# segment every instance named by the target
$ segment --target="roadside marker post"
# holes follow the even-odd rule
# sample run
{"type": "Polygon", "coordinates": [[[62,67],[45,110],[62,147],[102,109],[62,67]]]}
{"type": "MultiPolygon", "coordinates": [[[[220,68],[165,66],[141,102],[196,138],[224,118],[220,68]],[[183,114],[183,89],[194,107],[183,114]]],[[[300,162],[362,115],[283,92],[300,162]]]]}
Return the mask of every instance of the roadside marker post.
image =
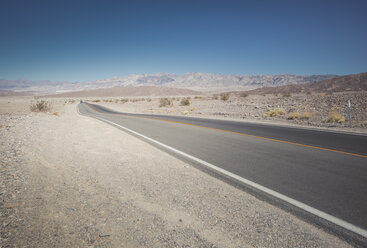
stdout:
{"type": "Polygon", "coordinates": [[[348,113],[349,123],[349,127],[352,127],[351,110],[351,102],[352,101],[348,100],[348,113]]]}

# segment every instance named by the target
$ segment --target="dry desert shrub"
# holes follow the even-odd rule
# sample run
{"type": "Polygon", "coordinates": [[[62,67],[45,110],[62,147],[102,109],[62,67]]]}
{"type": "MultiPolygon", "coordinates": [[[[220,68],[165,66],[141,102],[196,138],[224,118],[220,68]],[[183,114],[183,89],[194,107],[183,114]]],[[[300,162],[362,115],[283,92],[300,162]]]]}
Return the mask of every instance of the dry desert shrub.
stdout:
{"type": "Polygon", "coordinates": [[[160,102],[159,107],[173,106],[171,105],[173,105],[172,100],[171,100],[168,98],[160,98],[160,102]]]}
{"type": "Polygon", "coordinates": [[[135,103],[136,102],[145,101],[145,98],[133,98],[135,99],[130,99],[130,102],[134,102],[135,103]]]}
{"type": "Polygon", "coordinates": [[[92,102],[102,102],[98,99],[96,100],[92,100],[92,102]]]}
{"type": "Polygon", "coordinates": [[[266,114],[265,112],[263,116],[264,118],[271,117],[275,117],[280,115],[284,115],[285,113],[285,112],[284,108],[276,108],[274,109],[268,108],[266,114]]]}
{"type": "Polygon", "coordinates": [[[120,98],[121,103],[123,104],[129,101],[130,100],[126,98],[122,98],[121,100],[120,98]]]}
{"type": "Polygon", "coordinates": [[[305,111],[304,113],[303,111],[300,117],[300,119],[305,120],[311,119],[311,118],[315,116],[315,112],[313,112],[305,111]]]}
{"type": "Polygon", "coordinates": [[[59,116],[59,112],[53,112],[52,115],[57,116],[59,116]]]}
{"type": "Polygon", "coordinates": [[[53,105],[49,102],[44,100],[37,100],[37,102],[33,103],[31,103],[30,108],[31,111],[34,112],[47,112],[51,110],[52,106],[53,105]]]}
{"type": "Polygon", "coordinates": [[[189,98],[182,98],[181,102],[180,103],[181,106],[189,106],[190,105],[190,101],[189,98]]]}
{"type": "Polygon", "coordinates": [[[183,111],[182,114],[182,115],[186,115],[190,112],[186,110],[187,111],[183,111]]]}
{"type": "Polygon", "coordinates": [[[330,113],[329,111],[328,118],[324,121],[327,123],[344,123],[345,121],[345,117],[343,116],[339,113],[335,111],[331,111],[330,113]]]}
{"type": "MultiPolygon", "coordinates": [[[[362,121],[361,123],[362,125],[367,127],[367,121],[362,121]]],[[[1,124],[0,126],[1,128],[1,124]]]]}
{"type": "Polygon", "coordinates": [[[285,93],[284,92],[283,97],[291,97],[291,94],[289,93],[285,93]]]}
{"type": "Polygon", "coordinates": [[[201,96],[195,96],[194,99],[202,100],[205,99],[201,96]]]}
{"type": "Polygon", "coordinates": [[[151,102],[153,100],[151,98],[147,98],[146,100],[147,102],[151,102]]]}
{"type": "Polygon", "coordinates": [[[221,100],[226,101],[229,99],[230,95],[229,93],[222,93],[221,95],[220,93],[221,100]]]}
{"type": "Polygon", "coordinates": [[[286,118],[288,120],[294,120],[299,118],[300,116],[301,115],[297,112],[292,112],[288,114],[286,118]]]}
{"type": "Polygon", "coordinates": [[[240,96],[241,97],[245,98],[249,96],[248,95],[247,93],[241,93],[240,96]]]}

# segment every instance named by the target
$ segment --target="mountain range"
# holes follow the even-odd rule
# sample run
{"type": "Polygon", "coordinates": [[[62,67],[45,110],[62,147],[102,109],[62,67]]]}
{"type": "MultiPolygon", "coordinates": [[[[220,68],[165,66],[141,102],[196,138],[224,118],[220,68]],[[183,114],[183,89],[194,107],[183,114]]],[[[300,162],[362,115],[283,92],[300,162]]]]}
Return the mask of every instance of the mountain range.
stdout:
{"type": "Polygon", "coordinates": [[[25,79],[12,80],[0,79],[0,91],[26,92],[43,93],[60,93],[74,91],[79,91],[92,90],[105,88],[124,87],[149,86],[170,87],[194,90],[205,92],[213,92],[235,90],[249,90],[269,86],[279,86],[293,84],[305,84],[333,78],[337,77],[337,75],[296,75],[292,74],[270,75],[228,75],[201,73],[186,73],[181,75],[165,73],[130,75],[122,77],[117,77],[87,82],[72,82],[58,81],[58,82],[46,80],[38,81],[25,80],[25,79]]]}
{"type": "Polygon", "coordinates": [[[279,94],[302,93],[310,93],[314,92],[319,93],[332,93],[336,92],[357,91],[367,91],[367,71],[366,73],[354,74],[339,77],[320,81],[307,84],[293,84],[281,86],[273,87],[265,87],[252,90],[245,92],[248,94],[259,94],[257,95],[266,94],[279,94]]]}

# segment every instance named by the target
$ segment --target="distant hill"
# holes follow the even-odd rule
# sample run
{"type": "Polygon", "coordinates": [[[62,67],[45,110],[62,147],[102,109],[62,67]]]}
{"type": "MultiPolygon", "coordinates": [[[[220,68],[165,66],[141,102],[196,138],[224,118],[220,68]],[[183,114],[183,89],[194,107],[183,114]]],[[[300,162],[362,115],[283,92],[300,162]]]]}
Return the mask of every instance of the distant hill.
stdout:
{"type": "Polygon", "coordinates": [[[164,96],[187,95],[201,95],[201,92],[187,89],[183,89],[170,87],[143,86],[142,86],[136,87],[123,87],[105,88],[93,90],[81,91],[77,91],[61,93],[60,94],[48,95],[51,97],[108,97],[131,96],[164,96]]]}
{"type": "Polygon", "coordinates": [[[324,93],[340,92],[349,91],[367,91],[367,73],[361,73],[359,74],[353,74],[345,76],[338,77],[317,82],[306,84],[294,84],[282,86],[274,87],[265,87],[247,91],[244,91],[248,94],[255,94],[259,95],[264,94],[276,94],[299,93],[309,93],[307,92],[324,93]]]}
{"type": "Polygon", "coordinates": [[[1,91],[0,89],[0,97],[11,96],[27,96],[34,95],[34,92],[22,92],[6,91],[1,91]]]}
{"type": "Polygon", "coordinates": [[[52,94],[73,91],[80,91],[127,86],[159,86],[187,89],[210,92],[220,91],[241,90],[250,90],[266,86],[277,86],[293,84],[305,84],[336,77],[336,75],[294,75],[290,74],[272,75],[229,75],[202,73],[186,73],[181,75],[165,73],[150,74],[130,75],[122,77],[109,78],[105,79],[87,82],[54,82],[46,80],[38,81],[25,80],[25,79],[12,80],[0,79],[0,90],[15,91],[32,91],[52,94]]]}

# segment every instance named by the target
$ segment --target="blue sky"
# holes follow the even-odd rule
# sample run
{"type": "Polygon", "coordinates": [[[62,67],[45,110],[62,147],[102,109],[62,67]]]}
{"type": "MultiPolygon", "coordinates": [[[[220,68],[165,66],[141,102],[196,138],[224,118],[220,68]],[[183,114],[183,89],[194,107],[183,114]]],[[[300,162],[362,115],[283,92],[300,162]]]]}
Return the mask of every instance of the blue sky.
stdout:
{"type": "Polygon", "coordinates": [[[85,81],[132,74],[164,72],[182,74],[186,72],[201,72],[225,74],[336,74],[342,75],[367,71],[367,1],[322,1],[280,1],[232,1],[228,0],[218,1],[180,1],[176,0],[166,1],[136,1],[52,0],[41,1],[35,0],[1,0],[0,11],[0,78],[12,79],[23,78],[34,80],[46,79],[51,80],[85,81]]]}

